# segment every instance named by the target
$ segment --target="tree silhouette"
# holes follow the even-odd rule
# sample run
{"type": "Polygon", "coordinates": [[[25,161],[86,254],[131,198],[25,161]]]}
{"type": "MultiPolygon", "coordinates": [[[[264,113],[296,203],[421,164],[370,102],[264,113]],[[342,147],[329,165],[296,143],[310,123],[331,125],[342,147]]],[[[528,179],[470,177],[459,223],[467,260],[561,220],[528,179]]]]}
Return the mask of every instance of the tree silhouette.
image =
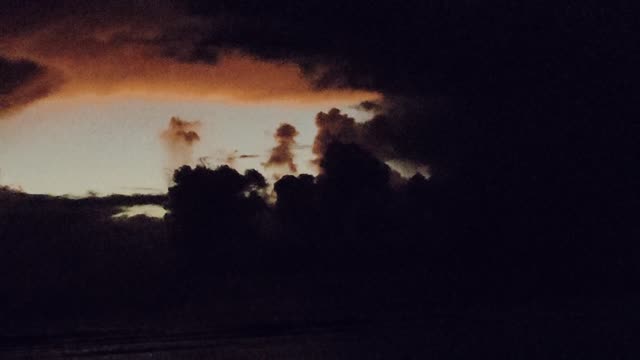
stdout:
{"type": "Polygon", "coordinates": [[[214,169],[198,166],[194,168],[185,165],[174,172],[174,184],[169,190],[166,218],[170,228],[171,237],[183,269],[195,277],[211,276],[211,272],[222,272],[232,270],[231,266],[239,267],[241,263],[246,263],[250,254],[254,253],[259,235],[259,216],[267,207],[261,195],[267,184],[263,176],[255,170],[247,170],[244,175],[225,165],[214,169]]]}

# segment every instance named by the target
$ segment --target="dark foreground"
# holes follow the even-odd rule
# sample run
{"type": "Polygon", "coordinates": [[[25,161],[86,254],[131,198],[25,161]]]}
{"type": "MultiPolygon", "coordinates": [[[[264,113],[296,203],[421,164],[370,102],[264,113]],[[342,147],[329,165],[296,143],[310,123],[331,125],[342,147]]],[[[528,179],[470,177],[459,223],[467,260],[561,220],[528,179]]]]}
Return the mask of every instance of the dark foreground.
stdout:
{"type": "MultiPolygon", "coordinates": [[[[150,203],[166,202],[171,215],[159,220],[147,218],[113,219],[116,208],[141,200],[137,197],[67,199],[0,191],[0,359],[63,359],[86,358],[117,359],[477,359],[639,359],[640,277],[638,237],[624,234],[626,217],[616,226],[604,222],[597,212],[574,212],[555,206],[553,211],[473,198],[455,188],[443,189],[425,179],[415,178],[402,191],[387,187],[388,173],[363,189],[359,180],[368,177],[350,173],[365,155],[354,147],[337,148],[356,160],[335,178],[289,177],[275,185],[279,202],[273,208],[255,196],[245,196],[246,185],[265,184],[255,171],[241,175],[231,169],[184,168],[168,197],[142,199],[150,203]]],[[[381,169],[370,157],[371,168],[381,169]]]]}
{"type": "Polygon", "coordinates": [[[529,306],[507,311],[495,311],[478,309],[463,313],[417,314],[401,316],[396,314],[390,319],[375,321],[357,321],[328,324],[285,324],[255,325],[244,329],[226,330],[207,329],[166,331],[161,329],[117,330],[88,330],[79,333],[15,336],[4,336],[0,341],[0,359],[293,359],[460,359],[481,358],[528,359],[577,359],[588,358],[611,359],[636,359],[640,352],[640,312],[634,310],[637,301],[629,301],[624,304],[602,303],[585,305],[565,304],[571,308],[542,309],[529,306]]]}

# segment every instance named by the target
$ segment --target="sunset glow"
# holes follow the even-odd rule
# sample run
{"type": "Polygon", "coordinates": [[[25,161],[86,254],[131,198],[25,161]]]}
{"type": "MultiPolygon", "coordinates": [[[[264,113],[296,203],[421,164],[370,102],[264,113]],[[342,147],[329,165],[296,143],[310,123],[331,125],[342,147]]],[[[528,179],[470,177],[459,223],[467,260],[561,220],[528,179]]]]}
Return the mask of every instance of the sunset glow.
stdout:
{"type": "MultiPolygon", "coordinates": [[[[263,169],[262,165],[268,158],[270,149],[276,144],[273,135],[281,121],[291,123],[300,133],[295,153],[300,172],[316,173],[310,148],[317,130],[314,124],[315,114],[339,102],[347,107],[353,106],[353,99],[333,99],[331,104],[318,101],[307,103],[290,104],[286,102],[259,102],[255,103],[215,101],[206,99],[193,100],[113,95],[87,95],[43,100],[22,111],[3,118],[0,123],[0,184],[9,185],[34,193],[67,194],[81,195],[93,190],[99,194],[165,192],[171,171],[174,166],[162,142],[161,134],[173,116],[203,123],[200,132],[201,141],[194,145],[191,164],[196,164],[200,158],[211,166],[230,164],[240,169],[255,168],[270,174],[283,174],[289,172],[287,168],[263,169]]],[[[352,107],[350,113],[363,120],[370,115],[352,107]]]]}

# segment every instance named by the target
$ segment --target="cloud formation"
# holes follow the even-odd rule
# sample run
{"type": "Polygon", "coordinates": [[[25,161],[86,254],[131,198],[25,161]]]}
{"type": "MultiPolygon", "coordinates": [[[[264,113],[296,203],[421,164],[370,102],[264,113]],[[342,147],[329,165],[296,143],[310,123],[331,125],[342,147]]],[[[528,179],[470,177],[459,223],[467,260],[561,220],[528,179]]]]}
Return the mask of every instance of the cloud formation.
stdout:
{"type": "Polygon", "coordinates": [[[301,72],[298,65],[289,61],[265,61],[239,49],[204,41],[213,32],[220,31],[226,20],[196,16],[188,13],[184,7],[168,1],[128,3],[120,6],[93,1],[63,1],[50,3],[50,9],[44,13],[41,5],[16,3],[11,5],[11,14],[0,14],[0,57],[24,59],[65,78],[63,86],[30,89],[28,94],[14,93],[13,98],[52,96],[74,96],[90,93],[103,95],[116,93],[177,98],[201,98],[234,101],[348,101],[370,96],[370,92],[349,89],[317,91],[301,72]]]}
{"type": "Polygon", "coordinates": [[[0,56],[0,117],[22,108],[53,93],[63,82],[61,76],[52,72],[48,69],[34,62],[22,59],[18,60],[7,59],[0,56]]]}
{"type": "MultiPolygon", "coordinates": [[[[417,172],[425,172],[426,166],[419,157],[413,156],[402,147],[407,145],[401,141],[404,139],[410,141],[410,147],[415,140],[411,138],[422,135],[410,133],[409,128],[405,129],[406,124],[401,123],[403,118],[390,120],[384,111],[385,104],[367,100],[365,107],[369,109],[377,109],[382,112],[366,122],[360,123],[339,109],[333,108],[326,112],[321,112],[316,115],[315,122],[317,129],[312,148],[312,152],[317,157],[312,161],[316,164],[320,164],[329,146],[335,142],[350,144],[356,144],[375,155],[379,160],[390,161],[397,165],[402,164],[399,168],[404,176],[411,176],[417,172]]],[[[395,179],[401,180],[400,174],[393,172],[395,179]]]]}
{"type": "Polygon", "coordinates": [[[297,173],[297,167],[294,161],[294,155],[292,149],[296,144],[295,137],[299,134],[295,127],[286,123],[282,123],[275,132],[274,137],[277,143],[277,146],[273,147],[269,158],[264,165],[265,167],[280,166],[286,165],[291,173],[297,173]]]}
{"type": "MultiPolygon", "coordinates": [[[[384,94],[385,100],[374,109],[369,102],[362,107],[374,110],[373,119],[366,127],[366,144],[375,144],[376,151],[429,165],[434,174],[493,185],[486,187],[511,188],[520,181],[534,181],[531,187],[557,182],[558,176],[566,188],[582,179],[577,173],[601,174],[625,171],[629,157],[617,155],[633,153],[632,129],[639,73],[635,65],[639,61],[633,37],[626,26],[630,23],[629,11],[615,6],[605,9],[593,3],[569,7],[546,6],[532,3],[514,3],[492,6],[472,2],[412,1],[398,2],[385,0],[368,3],[312,0],[298,3],[288,1],[262,2],[257,0],[208,2],[192,0],[188,12],[209,19],[226,19],[201,39],[203,44],[235,48],[267,60],[296,62],[317,88],[364,89],[384,94]],[[592,161],[602,158],[602,150],[607,152],[606,161],[592,161]],[[591,144],[608,144],[596,148],[591,144]]],[[[603,177],[579,191],[585,196],[602,181],[607,179],[603,177]]],[[[349,125],[345,122],[339,134],[349,134],[349,125]]]]}
{"type": "Polygon", "coordinates": [[[187,121],[177,117],[171,117],[168,128],[161,133],[161,138],[165,144],[169,155],[169,166],[174,169],[182,165],[190,164],[192,162],[193,146],[201,140],[198,132],[201,126],[200,121],[187,121]]]}
{"type": "Polygon", "coordinates": [[[312,151],[317,157],[315,161],[319,162],[324,155],[329,145],[333,142],[352,143],[357,142],[358,138],[358,130],[354,118],[342,113],[339,109],[333,108],[326,113],[321,112],[316,115],[315,122],[318,130],[312,147],[312,151]]]}

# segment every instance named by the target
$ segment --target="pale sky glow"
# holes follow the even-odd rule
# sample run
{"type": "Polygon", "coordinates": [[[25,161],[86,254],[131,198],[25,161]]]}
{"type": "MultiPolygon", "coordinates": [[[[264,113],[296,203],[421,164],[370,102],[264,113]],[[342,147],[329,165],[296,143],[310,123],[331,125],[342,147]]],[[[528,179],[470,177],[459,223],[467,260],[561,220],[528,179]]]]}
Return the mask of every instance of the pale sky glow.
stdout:
{"type": "Polygon", "coordinates": [[[158,205],[133,205],[135,206],[124,207],[120,208],[120,212],[114,215],[113,214],[113,218],[127,218],[136,216],[141,215],[153,218],[161,218],[165,215],[167,211],[162,206],[158,205]]]}
{"type": "Polygon", "coordinates": [[[247,168],[256,168],[272,181],[273,173],[286,173],[286,169],[264,169],[261,164],[267,159],[270,148],[275,145],[273,133],[282,121],[295,125],[299,132],[296,161],[300,172],[316,173],[309,162],[312,158],[310,146],[317,131],[314,122],[316,113],[338,106],[361,122],[371,115],[353,109],[354,99],[294,104],[281,102],[244,103],[203,100],[173,100],[139,96],[109,95],[46,99],[0,121],[0,184],[19,187],[30,193],[38,193],[82,195],[94,190],[100,194],[162,192],[167,189],[168,156],[159,135],[167,126],[170,118],[176,116],[189,121],[202,121],[201,140],[194,148],[194,162],[200,157],[208,157],[209,164],[213,166],[224,163],[226,158],[236,150],[241,154],[259,155],[259,157],[235,160],[234,167],[241,171],[247,168]]]}

